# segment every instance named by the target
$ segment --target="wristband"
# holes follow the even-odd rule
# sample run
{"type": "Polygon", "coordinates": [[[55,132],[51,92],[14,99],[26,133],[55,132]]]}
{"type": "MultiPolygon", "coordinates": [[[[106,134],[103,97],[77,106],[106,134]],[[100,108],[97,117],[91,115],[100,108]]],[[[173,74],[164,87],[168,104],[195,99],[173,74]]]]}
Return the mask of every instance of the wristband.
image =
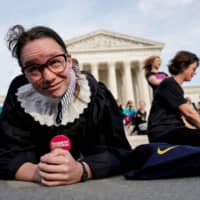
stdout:
{"type": "Polygon", "coordinates": [[[88,180],[88,173],[84,164],[83,161],[79,161],[79,162],[81,165],[83,170],[82,175],[80,181],[80,182],[84,182],[88,180]]]}

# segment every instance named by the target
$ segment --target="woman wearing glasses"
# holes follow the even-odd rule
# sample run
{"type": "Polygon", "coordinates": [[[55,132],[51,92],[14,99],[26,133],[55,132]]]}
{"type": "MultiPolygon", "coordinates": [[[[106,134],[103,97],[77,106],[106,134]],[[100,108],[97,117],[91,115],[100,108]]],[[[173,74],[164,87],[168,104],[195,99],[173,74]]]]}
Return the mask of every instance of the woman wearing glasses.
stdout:
{"type": "Polygon", "coordinates": [[[23,74],[15,78],[12,82],[8,91],[0,121],[0,132],[1,136],[0,147],[0,179],[13,179],[39,182],[48,186],[64,185],[71,184],[93,178],[100,178],[119,174],[123,172],[124,166],[120,156],[123,151],[131,150],[125,136],[120,112],[114,98],[104,85],[96,81],[91,75],[82,73],[72,68],[72,61],[67,52],[65,44],[58,34],[51,29],[46,27],[34,27],[26,31],[21,25],[16,25],[9,30],[7,36],[8,47],[11,51],[13,56],[17,59],[23,74]],[[72,145],[71,150],[55,149],[50,151],[49,146],[50,140],[57,135],[65,135],[70,138],[72,145]]]}

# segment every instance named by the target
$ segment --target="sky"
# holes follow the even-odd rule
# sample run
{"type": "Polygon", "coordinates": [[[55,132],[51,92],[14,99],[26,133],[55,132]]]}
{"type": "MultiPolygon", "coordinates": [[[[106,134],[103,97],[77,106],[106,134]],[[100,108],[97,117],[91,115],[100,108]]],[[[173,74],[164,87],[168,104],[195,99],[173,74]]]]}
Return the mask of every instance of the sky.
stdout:
{"type": "MultiPolygon", "coordinates": [[[[103,29],[111,31],[165,43],[165,46],[161,54],[162,60],[162,65],[161,70],[167,72],[167,65],[171,58],[175,55],[177,51],[183,50],[187,50],[196,54],[200,57],[200,0],[170,0],[166,1],[158,0],[72,0],[37,0],[31,1],[23,0],[17,1],[11,0],[1,1],[0,14],[0,58],[1,62],[0,73],[0,95],[6,95],[10,83],[13,78],[20,73],[20,69],[15,58],[13,58],[7,48],[5,38],[8,29],[14,25],[19,24],[23,25],[26,29],[38,25],[44,25],[52,28],[61,35],[64,41],[99,29],[103,29]]],[[[200,69],[198,69],[196,75],[191,82],[184,85],[187,86],[200,85],[200,69]]]]}

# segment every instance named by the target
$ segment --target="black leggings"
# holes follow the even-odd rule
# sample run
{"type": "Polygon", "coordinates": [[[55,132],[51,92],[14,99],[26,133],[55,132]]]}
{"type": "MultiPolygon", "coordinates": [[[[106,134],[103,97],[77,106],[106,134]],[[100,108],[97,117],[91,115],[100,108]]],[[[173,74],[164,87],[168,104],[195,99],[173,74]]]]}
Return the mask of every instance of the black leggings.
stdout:
{"type": "Polygon", "coordinates": [[[187,128],[183,127],[185,128],[177,128],[173,130],[172,130],[164,135],[160,137],[153,140],[150,141],[152,142],[163,142],[171,144],[185,145],[200,146],[200,129],[191,129],[187,128]]]}

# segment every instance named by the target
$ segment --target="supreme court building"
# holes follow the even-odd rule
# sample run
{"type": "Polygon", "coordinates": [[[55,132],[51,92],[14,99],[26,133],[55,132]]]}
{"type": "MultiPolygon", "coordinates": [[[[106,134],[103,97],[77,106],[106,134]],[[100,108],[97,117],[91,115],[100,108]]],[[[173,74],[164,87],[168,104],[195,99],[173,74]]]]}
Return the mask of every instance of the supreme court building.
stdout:
{"type": "Polygon", "coordinates": [[[146,58],[153,55],[160,55],[163,48],[164,44],[159,42],[141,38],[113,32],[105,30],[97,30],[97,31],[68,40],[66,43],[68,50],[74,58],[78,59],[80,67],[83,70],[91,72],[96,78],[97,80],[101,81],[106,84],[111,91],[115,98],[121,99],[124,105],[128,100],[133,100],[136,107],[137,107],[140,100],[145,100],[147,111],[149,108],[151,103],[152,97],[152,92],[147,83],[145,79],[143,67],[143,63],[146,58]]]}

